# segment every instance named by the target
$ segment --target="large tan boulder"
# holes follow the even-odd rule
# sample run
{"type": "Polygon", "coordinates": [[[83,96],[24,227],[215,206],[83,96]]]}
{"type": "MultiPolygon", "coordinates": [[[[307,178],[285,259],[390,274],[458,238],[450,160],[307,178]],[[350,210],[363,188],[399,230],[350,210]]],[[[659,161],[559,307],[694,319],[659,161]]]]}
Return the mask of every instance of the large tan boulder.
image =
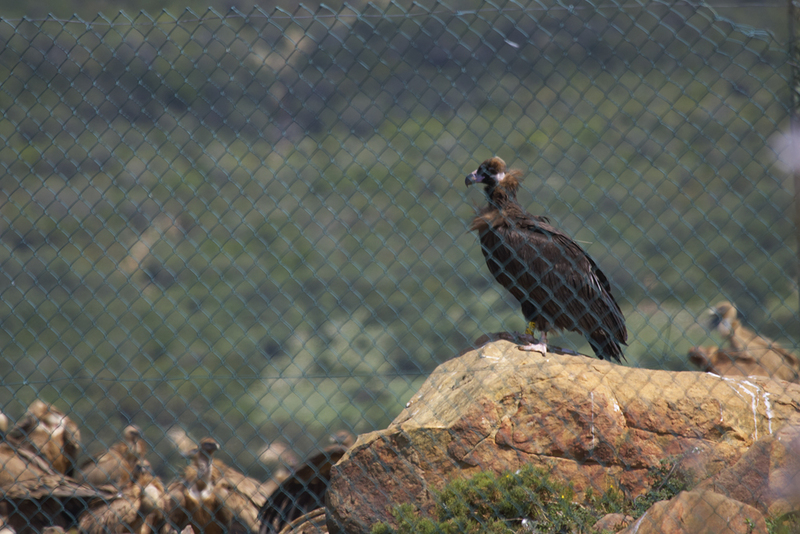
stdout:
{"type": "Polygon", "coordinates": [[[618,534],[767,534],[766,520],[759,511],[748,505],[707,490],[696,490],[689,492],[682,492],[671,500],[656,503],[639,519],[618,534]]]}
{"type": "Polygon", "coordinates": [[[697,489],[709,489],[755,507],[764,514],[770,516],[779,516],[800,509],[800,417],[794,419],[773,434],[761,439],[752,445],[735,464],[725,469],[701,483],[697,489]]]}
{"type": "Polygon", "coordinates": [[[376,521],[391,521],[391,507],[408,502],[429,513],[433,508],[432,490],[440,489],[451,479],[470,476],[480,471],[515,470],[528,463],[548,468],[555,477],[572,483],[579,493],[590,487],[602,491],[614,484],[633,497],[649,489],[648,471],[665,459],[678,458],[681,469],[691,469],[699,482],[734,464],[756,440],[775,434],[799,411],[800,386],[766,378],[723,378],[705,373],[656,371],[626,367],[583,356],[521,352],[512,342],[498,341],[439,365],[388,429],[363,435],[333,470],[327,498],[329,532],[367,533],[376,521]]]}

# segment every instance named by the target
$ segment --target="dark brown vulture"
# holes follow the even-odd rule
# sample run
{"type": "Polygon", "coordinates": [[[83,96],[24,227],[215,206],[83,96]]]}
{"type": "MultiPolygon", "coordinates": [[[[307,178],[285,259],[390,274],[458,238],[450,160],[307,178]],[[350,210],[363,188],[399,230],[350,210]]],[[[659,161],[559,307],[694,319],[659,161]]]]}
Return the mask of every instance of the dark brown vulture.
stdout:
{"type": "Polygon", "coordinates": [[[74,476],[76,459],[81,448],[79,430],[76,424],[62,412],[50,405],[36,399],[29,407],[26,413],[6,435],[7,441],[19,449],[27,450],[39,455],[48,461],[55,470],[63,474],[74,476]]]}
{"type": "Polygon", "coordinates": [[[620,361],[624,356],[620,348],[627,340],[627,331],[621,310],[611,294],[610,283],[595,263],[575,241],[549,223],[546,217],[531,215],[523,210],[516,198],[521,170],[507,170],[503,159],[495,157],[483,162],[478,169],[466,177],[466,186],[483,183],[489,204],[478,212],[469,229],[478,233],[482,251],[491,274],[518,300],[531,333],[539,329],[543,334],[541,343],[531,343],[519,349],[546,352],[546,333],[552,330],[569,330],[585,335],[598,358],[620,361]]]}
{"type": "Polygon", "coordinates": [[[278,486],[261,509],[259,516],[261,524],[259,534],[278,534],[288,525],[302,516],[325,506],[325,494],[329,485],[332,468],[355,442],[355,436],[347,431],[338,431],[328,439],[331,444],[310,457],[303,463],[296,467],[294,472],[278,486]]]}
{"type": "Polygon", "coordinates": [[[76,479],[94,486],[112,485],[119,489],[129,485],[138,465],[143,461],[146,450],[146,445],[142,438],[141,431],[136,425],[130,425],[123,430],[123,440],[113,445],[95,461],[91,461],[83,465],[77,475],[76,479]]]}

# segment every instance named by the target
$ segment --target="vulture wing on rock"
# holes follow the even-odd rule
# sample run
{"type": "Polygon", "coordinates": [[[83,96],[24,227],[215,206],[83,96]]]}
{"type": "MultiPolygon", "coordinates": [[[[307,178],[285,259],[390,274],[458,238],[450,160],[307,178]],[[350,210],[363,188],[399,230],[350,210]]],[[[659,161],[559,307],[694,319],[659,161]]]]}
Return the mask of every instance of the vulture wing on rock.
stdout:
{"type": "Polygon", "coordinates": [[[466,185],[484,184],[488,205],[480,210],[469,228],[478,233],[482,251],[493,277],[517,299],[531,331],[538,330],[543,333],[543,342],[520,347],[524,350],[546,351],[546,333],[554,329],[573,331],[584,335],[599,358],[619,361],[624,357],[620,345],[627,342],[627,331],[621,310],[612,295],[609,281],[596,264],[575,241],[549,223],[546,217],[530,215],[520,206],[516,198],[521,172],[514,170],[508,171],[503,160],[496,157],[483,162],[477,170],[466,177],[466,185]]]}

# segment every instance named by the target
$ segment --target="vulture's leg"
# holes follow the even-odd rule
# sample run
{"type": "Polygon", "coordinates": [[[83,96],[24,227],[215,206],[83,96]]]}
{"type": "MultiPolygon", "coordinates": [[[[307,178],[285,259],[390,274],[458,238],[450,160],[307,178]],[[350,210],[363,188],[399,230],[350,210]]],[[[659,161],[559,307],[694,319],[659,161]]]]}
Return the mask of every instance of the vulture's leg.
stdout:
{"type": "Polygon", "coordinates": [[[535,337],[535,321],[530,321],[526,329],[525,334],[533,337],[532,342],[525,345],[518,346],[518,350],[529,352],[540,352],[543,354],[547,354],[547,345],[546,332],[542,331],[542,339],[538,341],[535,337]]]}

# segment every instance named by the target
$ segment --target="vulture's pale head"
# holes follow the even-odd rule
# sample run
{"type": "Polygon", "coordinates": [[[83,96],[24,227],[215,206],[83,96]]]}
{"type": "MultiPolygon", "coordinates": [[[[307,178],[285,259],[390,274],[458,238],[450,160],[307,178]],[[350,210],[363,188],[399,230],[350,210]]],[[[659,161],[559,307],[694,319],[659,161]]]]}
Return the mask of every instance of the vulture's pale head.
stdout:
{"type": "Polygon", "coordinates": [[[709,329],[716,330],[722,335],[727,336],[731,334],[734,323],[737,322],[737,312],[734,306],[729,301],[724,301],[719,303],[713,308],[708,311],[711,316],[709,324],[709,329]]]}

